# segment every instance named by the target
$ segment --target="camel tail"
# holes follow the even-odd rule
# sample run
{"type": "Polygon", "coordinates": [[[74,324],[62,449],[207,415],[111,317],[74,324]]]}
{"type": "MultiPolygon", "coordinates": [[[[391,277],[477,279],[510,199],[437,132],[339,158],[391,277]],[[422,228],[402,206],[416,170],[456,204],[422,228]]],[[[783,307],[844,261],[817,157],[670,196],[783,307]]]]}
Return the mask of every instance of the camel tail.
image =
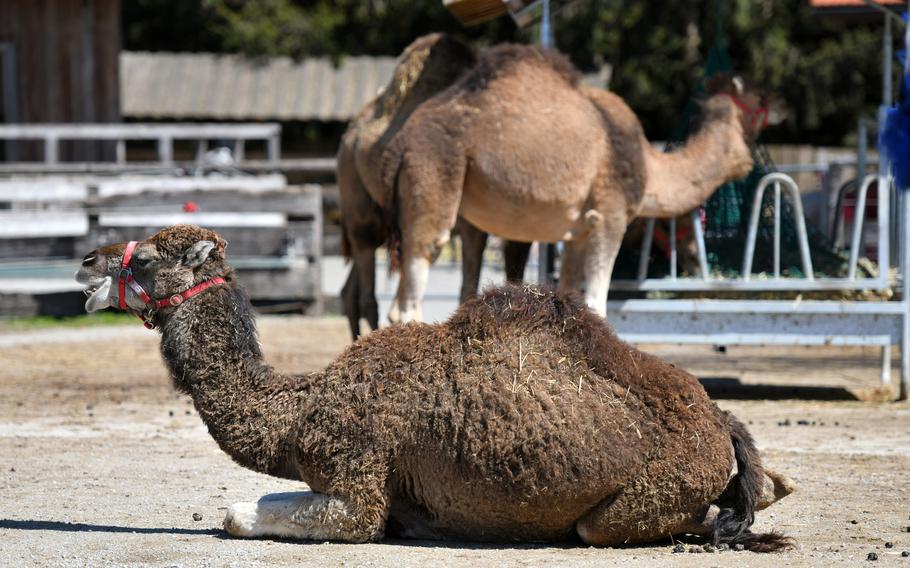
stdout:
{"type": "Polygon", "coordinates": [[[752,533],[750,528],[754,521],[754,515],[761,489],[762,473],[758,452],[750,435],[742,423],[730,415],[731,435],[738,472],[731,481],[719,502],[721,509],[716,518],[713,531],[714,544],[727,544],[732,547],[740,544],[744,549],[756,552],[775,552],[791,549],[795,545],[791,538],[774,531],[766,533],[752,533]]]}
{"type": "Polygon", "coordinates": [[[386,220],[388,228],[388,235],[386,243],[389,260],[389,273],[393,274],[400,270],[401,264],[401,258],[402,236],[399,217],[399,182],[403,165],[403,159],[397,167],[392,185],[393,190],[393,194],[390,207],[386,208],[386,220]]]}
{"type": "Polygon", "coordinates": [[[353,258],[353,254],[352,247],[350,242],[350,238],[344,225],[342,222],[341,227],[341,251],[342,255],[346,260],[350,260],[353,258]]]}

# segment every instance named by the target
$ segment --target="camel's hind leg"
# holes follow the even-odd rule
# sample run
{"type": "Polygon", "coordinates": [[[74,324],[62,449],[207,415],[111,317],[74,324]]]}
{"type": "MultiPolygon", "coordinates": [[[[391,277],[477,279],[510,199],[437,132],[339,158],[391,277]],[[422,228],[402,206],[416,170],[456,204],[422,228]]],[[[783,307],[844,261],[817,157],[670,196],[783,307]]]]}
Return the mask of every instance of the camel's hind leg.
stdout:
{"type": "Polygon", "coordinates": [[[507,240],[503,242],[503,253],[505,264],[506,277],[508,282],[520,284],[524,278],[524,274],[531,247],[531,243],[507,240]]]}
{"type": "Polygon", "coordinates": [[[365,317],[372,331],[379,328],[378,307],[375,295],[375,249],[366,249],[357,252],[354,256],[350,272],[341,292],[344,313],[348,319],[353,341],[360,337],[360,319],[365,317]]]}
{"type": "Polygon", "coordinates": [[[482,266],[483,256],[488,237],[487,233],[478,229],[460,217],[457,226],[462,242],[462,284],[460,294],[460,304],[464,302],[477,294],[482,266]]]}
{"type": "Polygon", "coordinates": [[[654,541],[684,532],[706,535],[710,534],[718,507],[707,505],[692,512],[681,512],[677,510],[658,510],[644,511],[642,496],[633,492],[612,496],[601,502],[576,522],[576,532],[588,544],[594,546],[607,546],[654,541]]]}
{"type": "MultiPolygon", "coordinates": [[[[462,242],[463,277],[460,298],[461,303],[476,295],[478,291],[483,261],[483,256],[488,238],[488,234],[478,229],[460,217],[456,228],[461,236],[462,242]]],[[[524,273],[532,243],[504,240],[503,245],[503,254],[507,281],[511,283],[521,283],[524,277],[524,273]]]]}
{"type": "Polygon", "coordinates": [[[229,508],[224,521],[224,529],[233,536],[250,538],[263,537],[277,537],[307,540],[334,540],[350,542],[361,542],[378,539],[382,536],[382,527],[375,527],[355,514],[355,508],[346,501],[320,493],[308,492],[279,493],[267,495],[254,503],[246,502],[236,503],[229,508]]]}

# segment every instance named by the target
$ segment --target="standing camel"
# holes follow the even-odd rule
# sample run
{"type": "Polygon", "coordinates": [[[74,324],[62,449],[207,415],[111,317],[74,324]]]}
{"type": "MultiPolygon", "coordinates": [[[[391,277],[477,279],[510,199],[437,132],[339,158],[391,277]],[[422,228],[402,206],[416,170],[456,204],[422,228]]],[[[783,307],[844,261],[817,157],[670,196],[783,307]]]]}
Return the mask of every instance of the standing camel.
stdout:
{"type": "MultiPolygon", "coordinates": [[[[411,114],[422,102],[449,86],[476,62],[475,54],[469,46],[453,38],[440,34],[431,34],[417,39],[405,49],[398,61],[389,84],[351,122],[342,138],[336,158],[342,217],[343,255],[352,260],[351,269],[342,291],[343,306],[354,340],[360,335],[360,318],[365,318],[372,329],[376,329],[380,323],[375,293],[375,251],[390,239],[389,222],[396,206],[394,192],[381,178],[381,158],[386,146],[411,114]]],[[[463,246],[463,281],[461,295],[462,302],[477,293],[483,251],[486,244],[487,234],[462,221],[459,225],[463,246]]],[[[507,277],[510,281],[521,280],[530,244],[508,242],[504,247],[507,277]]]]}
{"type": "Polygon", "coordinates": [[[559,287],[578,290],[586,280],[586,302],[603,316],[613,264],[628,223],[637,216],[669,217],[680,215],[702,203],[721,183],[744,176],[753,166],[748,142],[766,122],[752,120],[760,98],[732,80],[701,104],[701,124],[682,149],[668,154],[652,149],[637,118],[621,98],[604,90],[578,87],[578,73],[563,55],[536,47],[505,44],[482,50],[475,65],[451,86],[420,104],[384,150],[382,171],[386,187],[393,188],[397,216],[390,221],[390,230],[400,232],[402,276],[389,320],[406,322],[419,319],[429,266],[446,240],[459,214],[479,229],[515,241],[565,242],[559,287]]]}
{"type": "Polygon", "coordinates": [[[76,279],[88,288],[87,312],[114,305],[135,312],[161,331],[161,352],[176,389],[189,394],[214,440],[239,464],[260,472],[305,482],[312,491],[268,496],[255,503],[237,503],[228,510],[224,526],[232,536],[375,542],[388,533],[410,538],[508,542],[561,541],[578,536],[590,545],[606,546],[651,541],[688,531],[756,551],[781,550],[790,540],[776,533],[750,533],[755,513],[791,491],[790,480],[766,470],[744,425],[712,403],[694,376],[621,342],[602,319],[569,294],[516,286],[488,290],[483,296],[467,301],[445,324],[414,324],[383,329],[357,341],[324,370],[301,376],[283,376],[264,362],[248,300],[226,260],[224,240],[210,230],[184,225],[163,230],[144,241],[116,244],[97,249],[85,256],[76,279]]]}

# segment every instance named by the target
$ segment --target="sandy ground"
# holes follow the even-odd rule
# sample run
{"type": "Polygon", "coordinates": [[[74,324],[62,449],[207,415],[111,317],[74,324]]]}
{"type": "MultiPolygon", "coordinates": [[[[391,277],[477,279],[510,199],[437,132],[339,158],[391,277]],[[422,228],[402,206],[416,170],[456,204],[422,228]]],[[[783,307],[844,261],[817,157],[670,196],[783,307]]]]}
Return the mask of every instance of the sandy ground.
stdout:
{"type": "MultiPolygon", "coordinates": [[[[798,549],[777,556],[747,553],[673,554],[671,542],[625,549],[595,549],[580,544],[564,546],[497,546],[397,540],[365,545],[230,539],[220,528],[225,510],[232,502],[254,500],[264,493],[302,489],[300,484],[273,479],[239,468],[215,446],[187,398],[174,394],[158,356],[156,335],[136,326],[14,332],[0,328],[0,566],[471,566],[827,566],[856,565],[874,551],[880,564],[910,566],[910,558],[900,556],[910,543],[910,405],[850,400],[852,393],[873,388],[878,380],[878,354],[871,349],[731,349],[724,355],[707,348],[649,347],[719,386],[735,386],[718,402],[749,424],[770,466],[795,478],[800,491],[758,515],[757,530],[778,529],[798,539],[798,549]],[[796,391],[759,389],[760,383],[797,386],[796,391]],[[779,400],[748,399],[755,394],[779,400]]],[[[320,368],[348,343],[342,319],[262,318],[261,327],[267,358],[280,370],[293,372],[320,368]]]]}

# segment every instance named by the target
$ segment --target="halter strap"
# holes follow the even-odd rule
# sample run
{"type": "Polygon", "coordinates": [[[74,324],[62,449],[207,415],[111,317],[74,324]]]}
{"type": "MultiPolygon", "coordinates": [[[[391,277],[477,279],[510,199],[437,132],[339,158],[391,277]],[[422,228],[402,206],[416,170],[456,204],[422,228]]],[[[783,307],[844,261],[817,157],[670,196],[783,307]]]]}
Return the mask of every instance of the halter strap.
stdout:
{"type": "Polygon", "coordinates": [[[135,278],[130,264],[135,250],[138,245],[138,241],[129,241],[125,248],[118,280],[118,301],[120,309],[133,312],[142,320],[146,328],[152,329],[156,327],[152,320],[155,312],[160,309],[167,307],[174,307],[178,306],[188,299],[215,285],[226,283],[223,277],[216,277],[202,282],[182,292],[163,299],[153,300],[135,278]],[[146,306],[146,310],[140,312],[132,309],[126,304],[126,289],[127,285],[141,299],[146,306]]]}
{"type": "Polygon", "coordinates": [[[135,279],[130,265],[134,251],[139,242],[130,240],[125,249],[120,272],[118,286],[118,297],[120,309],[125,310],[128,308],[125,296],[125,289],[127,285],[147,304],[152,300],[144,289],[135,279]]]}
{"type": "Polygon", "coordinates": [[[754,108],[747,104],[745,102],[734,95],[726,93],[726,94],[739,109],[749,118],[751,128],[761,130],[767,126],[769,118],[769,111],[768,107],[762,107],[754,108]]]}
{"type": "Polygon", "coordinates": [[[217,277],[204,281],[192,287],[181,293],[173,295],[167,298],[156,300],[154,304],[155,309],[159,309],[167,307],[176,307],[188,299],[204,291],[212,286],[225,283],[224,277],[217,277]]]}

